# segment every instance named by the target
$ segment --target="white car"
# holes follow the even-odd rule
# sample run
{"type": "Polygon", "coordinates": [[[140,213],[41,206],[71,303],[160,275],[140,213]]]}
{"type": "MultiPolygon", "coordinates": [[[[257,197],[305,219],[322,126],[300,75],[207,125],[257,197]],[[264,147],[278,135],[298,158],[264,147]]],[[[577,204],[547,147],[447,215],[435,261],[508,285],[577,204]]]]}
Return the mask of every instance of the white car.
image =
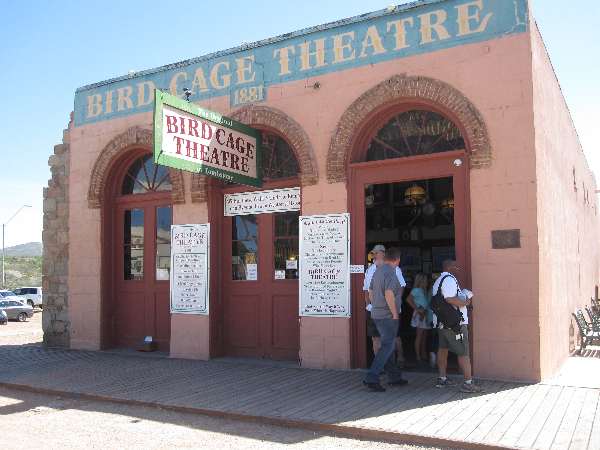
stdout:
{"type": "Polygon", "coordinates": [[[24,304],[27,304],[27,299],[24,297],[16,295],[14,292],[7,290],[0,290],[0,301],[4,300],[9,301],[16,301],[20,302],[24,304]]]}
{"type": "Polygon", "coordinates": [[[42,287],[21,287],[13,290],[13,292],[18,296],[26,299],[26,303],[33,307],[37,306],[42,307],[42,287]]]}

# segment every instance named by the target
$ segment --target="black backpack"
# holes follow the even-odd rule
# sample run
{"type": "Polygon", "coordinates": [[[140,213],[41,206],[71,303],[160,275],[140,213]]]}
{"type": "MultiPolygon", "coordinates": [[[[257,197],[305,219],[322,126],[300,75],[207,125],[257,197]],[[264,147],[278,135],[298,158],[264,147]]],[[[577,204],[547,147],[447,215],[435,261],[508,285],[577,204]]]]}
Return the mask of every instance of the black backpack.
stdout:
{"type": "Polygon", "coordinates": [[[457,334],[461,334],[460,323],[463,319],[462,313],[452,305],[445,301],[442,292],[442,286],[444,281],[449,275],[445,275],[440,282],[437,292],[432,298],[431,303],[431,308],[437,317],[438,323],[442,323],[445,328],[450,329],[457,334]]]}

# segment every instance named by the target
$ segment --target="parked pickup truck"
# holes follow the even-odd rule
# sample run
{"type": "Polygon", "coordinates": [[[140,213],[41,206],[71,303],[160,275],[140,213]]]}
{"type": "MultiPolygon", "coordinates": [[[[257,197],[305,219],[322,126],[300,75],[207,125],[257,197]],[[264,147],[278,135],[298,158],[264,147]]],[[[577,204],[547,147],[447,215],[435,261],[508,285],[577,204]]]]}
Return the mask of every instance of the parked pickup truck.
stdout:
{"type": "Polygon", "coordinates": [[[22,297],[26,299],[26,303],[33,307],[37,306],[42,308],[42,287],[22,287],[12,290],[17,296],[22,297]]]}

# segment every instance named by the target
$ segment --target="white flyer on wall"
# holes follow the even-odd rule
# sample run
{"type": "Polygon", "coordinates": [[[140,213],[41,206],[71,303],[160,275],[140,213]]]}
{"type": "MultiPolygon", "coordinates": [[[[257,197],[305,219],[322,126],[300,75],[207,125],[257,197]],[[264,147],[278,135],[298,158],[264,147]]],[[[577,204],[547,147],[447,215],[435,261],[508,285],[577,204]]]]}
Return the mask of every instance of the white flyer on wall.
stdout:
{"type": "Polygon", "coordinates": [[[193,224],[189,225],[171,225],[171,269],[172,273],[170,285],[170,308],[172,313],[201,314],[206,316],[209,312],[209,241],[210,231],[209,224],[193,224]]]}
{"type": "Polygon", "coordinates": [[[350,296],[349,213],[340,214],[305,216],[300,217],[300,275],[299,286],[300,308],[299,315],[304,316],[311,316],[350,317],[350,296]]]}

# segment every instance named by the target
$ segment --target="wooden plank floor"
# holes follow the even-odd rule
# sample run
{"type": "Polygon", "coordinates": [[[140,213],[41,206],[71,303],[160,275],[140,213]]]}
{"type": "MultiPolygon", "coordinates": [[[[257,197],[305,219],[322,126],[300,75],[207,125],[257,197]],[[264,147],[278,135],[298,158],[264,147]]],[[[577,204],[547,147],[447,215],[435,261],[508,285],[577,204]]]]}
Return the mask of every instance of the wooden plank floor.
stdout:
{"type": "Polygon", "coordinates": [[[362,386],[363,371],[308,370],[284,365],[254,364],[250,361],[218,360],[207,362],[179,360],[114,353],[50,350],[39,347],[0,346],[0,382],[129,400],[134,400],[240,414],[314,422],[448,439],[459,442],[482,443],[509,448],[599,450],[600,446],[600,385],[595,385],[594,377],[600,378],[600,359],[590,362],[575,361],[568,364],[579,372],[585,364],[585,379],[578,373],[561,372],[555,379],[543,384],[528,385],[483,380],[484,394],[472,395],[460,393],[457,387],[435,389],[435,374],[406,373],[410,382],[408,386],[390,388],[384,393],[371,393],[362,386]]]}

